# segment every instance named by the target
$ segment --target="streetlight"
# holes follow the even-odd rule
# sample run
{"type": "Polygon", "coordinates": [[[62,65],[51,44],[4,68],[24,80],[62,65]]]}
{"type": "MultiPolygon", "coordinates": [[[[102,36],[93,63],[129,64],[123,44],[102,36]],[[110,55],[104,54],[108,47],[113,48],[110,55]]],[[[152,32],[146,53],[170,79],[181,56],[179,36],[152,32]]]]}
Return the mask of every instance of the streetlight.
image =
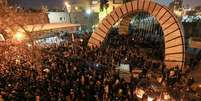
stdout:
{"type": "Polygon", "coordinates": [[[25,39],[25,34],[20,32],[18,32],[14,35],[14,39],[18,41],[21,41],[25,39]]]}
{"type": "Polygon", "coordinates": [[[65,2],[66,12],[68,14],[70,22],[71,24],[71,22],[70,9],[71,6],[70,6],[68,2],[65,2]]]}
{"type": "Polygon", "coordinates": [[[87,9],[86,12],[87,15],[89,15],[93,12],[92,11],[91,9],[87,9]]]}
{"type": "Polygon", "coordinates": [[[80,9],[76,6],[75,9],[76,10],[80,9]]]}
{"type": "Polygon", "coordinates": [[[89,30],[91,29],[89,28],[91,25],[92,24],[93,26],[93,18],[92,13],[92,9],[88,8],[88,10],[87,8],[85,12],[88,18],[88,27],[87,25],[88,29],[89,30]],[[90,21],[90,19],[92,16],[92,21],[90,21]]]}

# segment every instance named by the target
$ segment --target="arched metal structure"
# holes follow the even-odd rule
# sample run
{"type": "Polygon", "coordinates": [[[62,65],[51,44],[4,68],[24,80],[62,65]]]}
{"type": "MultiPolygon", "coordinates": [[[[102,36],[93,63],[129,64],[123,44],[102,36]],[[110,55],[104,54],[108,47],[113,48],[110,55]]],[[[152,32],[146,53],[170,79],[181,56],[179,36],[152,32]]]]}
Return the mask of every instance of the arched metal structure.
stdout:
{"type": "Polygon", "coordinates": [[[168,68],[179,66],[179,67],[181,70],[183,66],[184,68],[185,58],[185,47],[184,36],[183,32],[182,27],[177,19],[177,18],[168,8],[153,1],[149,0],[134,0],[136,1],[129,2],[121,6],[114,9],[111,13],[106,16],[98,26],[95,31],[91,36],[88,43],[88,46],[92,47],[94,46],[99,47],[104,40],[107,36],[108,33],[114,24],[124,17],[130,14],[141,11],[147,12],[152,16],[156,18],[162,28],[164,34],[165,52],[165,58],[164,60],[168,68]]]}

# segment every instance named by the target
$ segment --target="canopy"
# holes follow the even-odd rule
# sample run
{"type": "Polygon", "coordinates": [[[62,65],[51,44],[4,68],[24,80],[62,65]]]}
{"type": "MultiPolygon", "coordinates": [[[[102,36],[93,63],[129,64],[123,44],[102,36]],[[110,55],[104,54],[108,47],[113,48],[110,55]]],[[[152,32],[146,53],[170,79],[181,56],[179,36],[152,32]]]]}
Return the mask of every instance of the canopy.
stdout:
{"type": "Polygon", "coordinates": [[[75,24],[61,23],[55,23],[53,24],[42,24],[28,25],[21,27],[18,28],[16,32],[16,33],[19,32],[23,33],[26,32],[34,32],[45,31],[50,30],[59,29],[63,28],[70,29],[70,31],[73,31],[78,30],[76,29],[80,27],[80,24],[75,24]]]}

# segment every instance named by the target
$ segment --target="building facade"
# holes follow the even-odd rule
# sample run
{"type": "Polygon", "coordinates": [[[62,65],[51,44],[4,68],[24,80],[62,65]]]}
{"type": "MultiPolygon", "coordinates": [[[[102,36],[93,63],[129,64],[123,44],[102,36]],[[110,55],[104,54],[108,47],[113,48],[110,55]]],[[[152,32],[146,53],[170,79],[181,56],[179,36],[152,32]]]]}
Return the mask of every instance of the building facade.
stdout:
{"type": "Polygon", "coordinates": [[[69,14],[67,12],[61,11],[48,11],[48,15],[49,23],[70,23],[69,18],[69,14]]]}

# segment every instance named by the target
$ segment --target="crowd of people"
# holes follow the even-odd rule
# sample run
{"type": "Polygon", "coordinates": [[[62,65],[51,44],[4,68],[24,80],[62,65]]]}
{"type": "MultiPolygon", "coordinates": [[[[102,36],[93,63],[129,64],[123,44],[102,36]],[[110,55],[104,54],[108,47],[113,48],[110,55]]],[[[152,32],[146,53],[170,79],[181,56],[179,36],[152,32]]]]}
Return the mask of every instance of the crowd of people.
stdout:
{"type": "Polygon", "coordinates": [[[72,42],[68,42],[68,44],[54,45],[48,47],[38,48],[35,46],[4,46],[1,48],[0,69],[0,100],[2,99],[6,101],[33,101],[37,100],[44,101],[137,101],[141,99],[145,101],[153,94],[158,95],[152,98],[154,99],[165,99],[178,100],[182,99],[188,101],[190,100],[190,96],[188,92],[193,92],[190,87],[193,83],[193,79],[189,76],[183,77],[181,71],[176,67],[172,70],[168,70],[161,59],[164,54],[160,54],[164,50],[159,50],[159,46],[148,37],[142,40],[142,39],[134,34],[126,36],[122,36],[112,32],[110,37],[106,40],[104,45],[100,48],[96,47],[91,48],[84,46],[83,42],[78,37],[72,42]],[[131,75],[129,76],[130,80],[128,81],[119,75],[120,70],[115,69],[122,64],[129,64],[131,75]],[[136,69],[142,70],[136,78],[132,72],[136,69]],[[150,47],[147,50],[145,47],[148,43],[150,47]],[[139,92],[143,92],[143,96],[140,95],[139,92]]]}

